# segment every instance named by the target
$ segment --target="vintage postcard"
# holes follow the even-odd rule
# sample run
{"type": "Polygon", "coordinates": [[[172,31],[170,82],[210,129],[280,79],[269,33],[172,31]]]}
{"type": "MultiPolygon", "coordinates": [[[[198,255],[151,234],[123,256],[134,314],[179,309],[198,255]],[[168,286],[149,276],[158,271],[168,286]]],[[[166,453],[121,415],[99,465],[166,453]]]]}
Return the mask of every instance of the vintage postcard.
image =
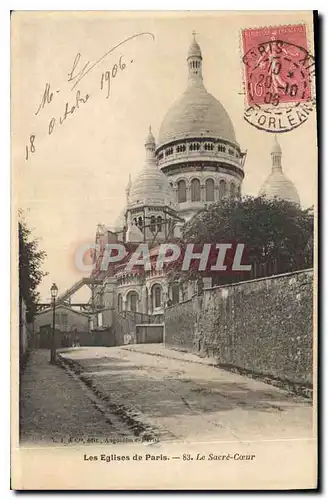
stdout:
{"type": "Polygon", "coordinates": [[[316,271],[317,215],[316,14],[311,11],[191,12],[15,11],[11,17],[12,215],[12,440],[12,489],[19,490],[270,490],[316,489],[317,485],[317,400],[316,271]]]}

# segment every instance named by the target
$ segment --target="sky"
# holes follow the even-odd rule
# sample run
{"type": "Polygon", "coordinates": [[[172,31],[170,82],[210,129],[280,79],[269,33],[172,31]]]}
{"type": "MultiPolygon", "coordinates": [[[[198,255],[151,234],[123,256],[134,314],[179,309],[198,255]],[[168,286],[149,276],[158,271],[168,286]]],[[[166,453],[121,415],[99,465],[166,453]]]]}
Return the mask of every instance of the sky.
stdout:
{"type": "MultiPolygon", "coordinates": [[[[312,17],[311,12],[211,13],[176,13],[135,12],[131,13],[86,12],[76,13],[15,12],[12,23],[12,195],[13,214],[19,208],[23,209],[28,223],[47,255],[43,269],[49,273],[40,286],[41,299],[49,301],[51,282],[57,282],[60,293],[82,277],[74,265],[74,254],[80,243],[94,242],[97,223],[112,227],[126,201],[125,189],[130,172],[133,180],[144,165],[144,142],[150,123],[156,139],[163,118],[170,107],[183,93],[187,84],[186,57],[194,29],[202,51],[204,83],[208,91],[222,103],[233,122],[238,143],[247,154],[242,193],[255,196],[270,172],[273,135],[250,126],[244,119],[243,71],[241,39],[241,29],[246,28],[306,23],[309,49],[313,54],[312,17]],[[71,80],[88,61],[92,63],[99,61],[81,81],[71,80]],[[105,56],[107,52],[121,42],[139,33],[149,33],[130,39],[105,56]]],[[[293,181],[300,195],[302,206],[307,207],[316,203],[316,174],[317,168],[316,117],[314,111],[306,123],[292,131],[279,135],[284,173],[293,181]]]]}

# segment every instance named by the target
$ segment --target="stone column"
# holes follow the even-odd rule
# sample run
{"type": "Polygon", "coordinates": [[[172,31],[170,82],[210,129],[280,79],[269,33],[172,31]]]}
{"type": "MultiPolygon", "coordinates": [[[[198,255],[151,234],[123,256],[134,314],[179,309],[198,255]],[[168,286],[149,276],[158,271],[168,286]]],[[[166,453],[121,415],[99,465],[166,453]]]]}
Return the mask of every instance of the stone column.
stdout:
{"type": "Polygon", "coordinates": [[[173,186],[172,189],[174,193],[174,198],[176,201],[177,203],[178,201],[178,188],[177,186],[173,186]]]}
{"type": "Polygon", "coordinates": [[[201,180],[200,189],[200,198],[201,202],[205,202],[205,185],[201,180]]]}
{"type": "Polygon", "coordinates": [[[145,285],[142,289],[141,296],[141,307],[140,312],[144,314],[148,314],[148,291],[146,286],[145,285]]]}
{"type": "Polygon", "coordinates": [[[168,285],[167,282],[163,282],[162,285],[162,302],[163,308],[167,302],[167,301],[169,297],[168,289],[168,285]]]}
{"type": "Polygon", "coordinates": [[[147,295],[147,309],[146,313],[150,315],[152,312],[152,310],[151,295],[149,286],[146,285],[147,295]]]}
{"type": "Polygon", "coordinates": [[[191,199],[191,190],[190,181],[191,180],[187,179],[186,184],[186,199],[187,203],[189,201],[190,203],[191,199]]]}

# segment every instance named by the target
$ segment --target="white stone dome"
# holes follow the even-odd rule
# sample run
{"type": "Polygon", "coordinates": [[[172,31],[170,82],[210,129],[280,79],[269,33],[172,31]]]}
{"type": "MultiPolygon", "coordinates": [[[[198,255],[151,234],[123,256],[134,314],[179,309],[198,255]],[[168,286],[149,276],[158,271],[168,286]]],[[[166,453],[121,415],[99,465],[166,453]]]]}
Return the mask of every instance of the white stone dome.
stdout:
{"type": "Polygon", "coordinates": [[[265,196],[272,199],[277,198],[287,201],[295,203],[299,205],[300,203],[300,198],[297,190],[292,181],[286,177],[282,171],[273,171],[266,180],[260,190],[259,195],[261,196],[265,196]]]}
{"type": "Polygon", "coordinates": [[[129,198],[129,202],[130,206],[145,204],[158,205],[162,206],[166,205],[174,207],[174,195],[171,187],[165,174],[160,171],[156,164],[152,165],[145,165],[134,181],[133,181],[129,198]]]}
{"type": "Polygon", "coordinates": [[[174,194],[173,190],[169,183],[167,176],[158,168],[155,153],[155,140],[150,130],[145,143],[146,151],[146,161],[144,167],[132,183],[131,189],[129,195],[129,206],[142,205],[168,206],[175,207],[174,194]]]}
{"type": "Polygon", "coordinates": [[[259,196],[265,196],[272,199],[275,198],[295,203],[300,205],[300,198],[297,190],[292,181],[285,176],[282,167],[282,150],[276,136],[275,136],[271,151],[272,167],[271,173],[262,186],[259,192],[259,196]]]}
{"type": "Polygon", "coordinates": [[[223,106],[217,99],[207,92],[203,84],[191,84],[184,93],[181,98],[177,100],[169,110],[163,120],[159,133],[158,146],[177,140],[185,138],[194,138],[203,137],[220,138],[225,139],[231,142],[236,142],[235,131],[231,119],[223,106]]]}

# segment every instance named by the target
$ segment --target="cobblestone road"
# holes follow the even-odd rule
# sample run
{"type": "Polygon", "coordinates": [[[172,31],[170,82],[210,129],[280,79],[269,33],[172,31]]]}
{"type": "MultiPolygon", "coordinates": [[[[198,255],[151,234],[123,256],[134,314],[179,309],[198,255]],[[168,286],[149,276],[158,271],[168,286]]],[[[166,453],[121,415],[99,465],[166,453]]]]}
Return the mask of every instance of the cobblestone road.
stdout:
{"type": "Polygon", "coordinates": [[[151,345],[108,348],[98,347],[72,349],[61,353],[83,380],[116,411],[120,412],[128,420],[140,420],[151,427],[160,440],[209,441],[264,440],[313,439],[312,420],[312,406],[310,401],[300,396],[293,396],[282,390],[255,380],[211,366],[209,360],[197,363],[192,361],[200,358],[166,349],[162,346],[151,345]]]}

